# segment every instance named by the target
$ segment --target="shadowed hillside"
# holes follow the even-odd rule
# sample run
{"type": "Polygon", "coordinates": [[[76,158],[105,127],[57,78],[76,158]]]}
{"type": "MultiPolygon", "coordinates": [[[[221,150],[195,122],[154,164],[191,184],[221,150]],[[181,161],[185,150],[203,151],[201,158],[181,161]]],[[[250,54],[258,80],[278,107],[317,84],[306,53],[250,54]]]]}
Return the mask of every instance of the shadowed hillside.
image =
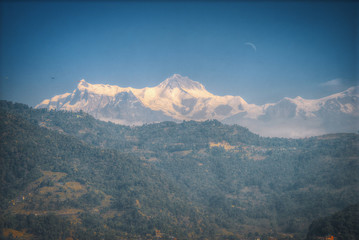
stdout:
{"type": "Polygon", "coordinates": [[[355,240],[359,238],[359,204],[355,204],[357,205],[352,205],[330,216],[325,217],[314,221],[310,226],[307,236],[307,240],[314,240],[326,237],[332,237],[339,240],[355,240]]]}

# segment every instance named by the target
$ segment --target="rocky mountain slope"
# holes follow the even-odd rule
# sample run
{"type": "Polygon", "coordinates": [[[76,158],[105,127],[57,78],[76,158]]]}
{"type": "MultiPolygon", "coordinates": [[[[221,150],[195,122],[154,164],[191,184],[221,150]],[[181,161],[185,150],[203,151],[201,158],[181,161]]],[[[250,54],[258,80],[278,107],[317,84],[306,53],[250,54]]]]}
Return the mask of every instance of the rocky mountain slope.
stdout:
{"type": "Polygon", "coordinates": [[[175,74],[157,86],[138,89],[99,84],[90,84],[83,79],[72,93],[65,93],[43,101],[35,107],[42,108],[73,111],[84,111],[101,120],[128,125],[138,125],[171,120],[172,121],[193,120],[202,121],[210,119],[215,119],[230,124],[237,124],[247,127],[254,132],[266,136],[295,137],[302,137],[339,132],[356,132],[359,128],[359,98],[358,87],[352,87],[343,92],[319,99],[310,100],[297,97],[293,99],[285,98],[278,102],[261,105],[249,104],[239,96],[217,96],[207,91],[203,85],[179,74],[175,74]]]}

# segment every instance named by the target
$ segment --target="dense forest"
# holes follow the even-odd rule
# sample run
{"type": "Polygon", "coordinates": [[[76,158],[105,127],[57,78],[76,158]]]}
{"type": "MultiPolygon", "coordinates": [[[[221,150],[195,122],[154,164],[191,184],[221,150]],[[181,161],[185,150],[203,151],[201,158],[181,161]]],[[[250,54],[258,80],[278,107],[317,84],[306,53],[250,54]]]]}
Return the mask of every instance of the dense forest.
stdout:
{"type": "Polygon", "coordinates": [[[316,220],[310,225],[309,230],[307,236],[307,240],[313,240],[318,239],[318,236],[323,237],[333,236],[338,240],[354,240],[358,239],[359,233],[359,204],[349,206],[343,210],[335,213],[330,216],[322,218],[316,220]]]}
{"type": "Polygon", "coordinates": [[[97,120],[84,112],[49,111],[44,109],[34,109],[22,104],[0,101],[0,120],[1,211],[0,226],[3,238],[44,239],[205,239],[305,239],[309,227],[308,240],[321,236],[316,230],[320,225],[316,219],[325,217],[358,202],[359,134],[334,134],[303,139],[263,138],[238,125],[225,125],[215,120],[202,122],[186,121],[181,123],[165,122],[140,126],[123,126],[97,120]]]}

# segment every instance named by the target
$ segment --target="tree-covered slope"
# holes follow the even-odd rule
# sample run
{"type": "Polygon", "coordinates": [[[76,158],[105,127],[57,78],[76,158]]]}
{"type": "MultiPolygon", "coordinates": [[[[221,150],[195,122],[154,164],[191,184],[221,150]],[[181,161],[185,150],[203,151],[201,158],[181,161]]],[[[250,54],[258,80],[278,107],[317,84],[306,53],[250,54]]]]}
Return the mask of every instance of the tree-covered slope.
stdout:
{"type": "MultiPolygon", "coordinates": [[[[90,238],[115,237],[126,237],[145,236],[154,237],[156,229],[168,236],[175,236],[183,239],[193,232],[197,232],[205,235],[207,230],[205,221],[201,216],[200,210],[191,204],[176,184],[159,171],[133,156],[109,149],[102,149],[82,142],[76,138],[43,128],[33,122],[1,109],[0,120],[0,131],[1,143],[0,147],[1,183],[0,191],[1,199],[2,229],[12,229],[21,230],[25,228],[32,234],[43,239],[58,239],[60,235],[52,236],[50,231],[41,225],[44,217],[51,215],[54,223],[59,221],[65,225],[64,230],[58,231],[61,236],[72,236],[82,239],[89,239],[78,234],[85,232],[90,238]],[[28,222],[23,223],[21,219],[32,216],[28,222]]],[[[51,227],[58,230],[56,226],[51,227]]]]}
{"type": "Polygon", "coordinates": [[[116,150],[138,157],[149,168],[158,170],[171,182],[176,182],[177,187],[200,212],[197,222],[201,222],[212,231],[203,230],[195,235],[221,239],[224,236],[241,239],[250,239],[260,235],[264,238],[270,235],[282,239],[290,238],[299,239],[304,238],[309,225],[313,220],[327,215],[359,201],[358,186],[359,153],[358,148],[359,138],[358,134],[335,134],[303,139],[264,138],[252,133],[245,128],[235,125],[225,125],[215,121],[196,122],[192,121],[180,123],[166,122],[135,127],[122,126],[99,121],[81,111],[77,113],[57,111],[35,110],[23,105],[2,101],[0,105],[3,110],[26,119],[44,130],[47,129],[82,140],[89,146],[106,152],[116,150]]]}
{"type": "Polygon", "coordinates": [[[307,240],[313,240],[320,239],[320,237],[328,237],[332,236],[339,240],[355,240],[359,239],[359,204],[355,204],[347,207],[344,209],[329,216],[313,221],[309,228],[307,236],[307,240]]]}

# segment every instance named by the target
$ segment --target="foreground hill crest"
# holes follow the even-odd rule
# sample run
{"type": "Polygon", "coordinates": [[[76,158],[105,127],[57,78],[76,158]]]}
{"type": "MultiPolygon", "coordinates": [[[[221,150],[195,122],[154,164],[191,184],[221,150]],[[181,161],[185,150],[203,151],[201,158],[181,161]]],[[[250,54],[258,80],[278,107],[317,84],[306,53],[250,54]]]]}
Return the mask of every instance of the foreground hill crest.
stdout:
{"type": "Polygon", "coordinates": [[[265,104],[260,106],[248,103],[239,96],[218,96],[208,92],[202,84],[176,73],[155,87],[147,87],[140,89],[129,87],[124,88],[119,86],[87,83],[83,78],[73,92],[55,96],[50,99],[46,99],[35,107],[42,108],[73,111],[84,111],[99,119],[127,125],[139,125],[152,122],[192,120],[203,121],[209,119],[216,119],[225,123],[242,125],[257,133],[267,136],[294,137],[301,137],[338,132],[355,132],[358,128],[359,112],[358,87],[352,87],[343,92],[319,99],[310,100],[297,97],[293,99],[285,98],[278,102],[265,104]]]}

